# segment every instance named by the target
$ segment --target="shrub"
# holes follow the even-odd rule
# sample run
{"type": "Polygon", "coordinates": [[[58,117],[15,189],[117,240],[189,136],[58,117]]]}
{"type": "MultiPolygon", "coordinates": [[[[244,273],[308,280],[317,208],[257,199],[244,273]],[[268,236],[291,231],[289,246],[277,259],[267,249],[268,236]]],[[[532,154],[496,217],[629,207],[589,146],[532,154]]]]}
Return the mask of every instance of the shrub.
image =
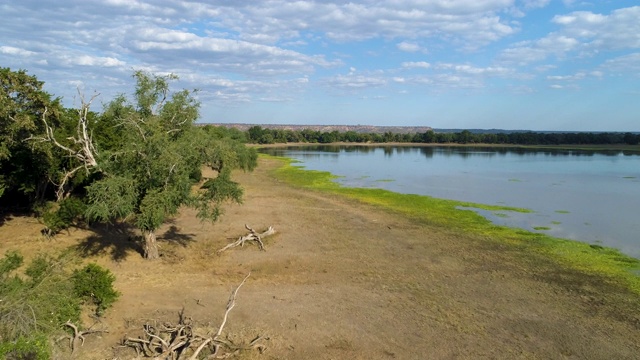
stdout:
{"type": "Polygon", "coordinates": [[[42,215],[42,219],[44,223],[53,235],[63,230],[68,228],[78,221],[83,219],[83,215],[86,209],[86,204],[80,199],[76,197],[69,197],[61,201],[55,206],[57,204],[51,204],[45,207],[42,215]]]}
{"type": "Polygon", "coordinates": [[[38,360],[51,358],[51,346],[49,338],[62,330],[64,322],[69,321],[79,325],[82,301],[89,301],[97,307],[95,311],[99,314],[112,305],[119,295],[112,287],[115,277],[110,271],[95,264],[90,264],[69,274],[68,265],[73,262],[72,253],[66,252],[57,257],[42,254],[37,256],[26,268],[23,275],[18,275],[17,271],[23,263],[23,258],[17,251],[8,251],[0,261],[0,359],[25,360],[38,360]]]}
{"type": "Polygon", "coordinates": [[[52,333],[60,329],[63,323],[68,320],[76,322],[80,319],[80,299],[73,293],[73,287],[68,274],[64,269],[65,255],[55,258],[45,255],[39,255],[26,267],[24,279],[13,273],[22,263],[22,256],[16,252],[8,252],[0,262],[0,296],[3,300],[0,304],[0,338],[4,341],[13,341],[21,337],[27,337],[36,332],[52,333]]]}
{"type": "Polygon", "coordinates": [[[73,276],[74,290],[76,295],[86,301],[90,302],[96,306],[96,314],[100,315],[117,300],[120,294],[112,287],[116,277],[107,269],[105,269],[96,264],[92,263],[79,270],[74,271],[73,276]]]}
{"type": "Polygon", "coordinates": [[[51,346],[49,338],[62,330],[64,323],[69,320],[79,325],[82,301],[89,300],[97,306],[97,313],[102,312],[116,300],[119,294],[113,289],[112,284],[116,277],[108,271],[95,264],[90,264],[70,274],[67,269],[72,260],[70,251],[57,257],[42,254],[37,256],[26,268],[23,275],[18,275],[17,271],[23,263],[23,257],[17,252],[9,250],[0,261],[0,325],[0,359],[27,359],[32,360],[49,359],[51,355],[51,346]]]}
{"type": "Polygon", "coordinates": [[[22,336],[13,341],[8,341],[0,342],[0,358],[8,360],[46,360],[51,359],[51,355],[50,346],[46,335],[41,333],[40,333],[27,337],[22,336]]]}

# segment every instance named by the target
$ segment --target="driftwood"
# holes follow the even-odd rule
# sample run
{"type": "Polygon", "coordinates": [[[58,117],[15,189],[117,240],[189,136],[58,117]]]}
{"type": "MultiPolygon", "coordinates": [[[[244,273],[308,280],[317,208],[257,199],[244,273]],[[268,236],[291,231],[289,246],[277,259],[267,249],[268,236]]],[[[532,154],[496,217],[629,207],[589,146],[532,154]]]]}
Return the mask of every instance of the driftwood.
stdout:
{"type": "Polygon", "coordinates": [[[245,224],[245,228],[250,231],[249,234],[240,237],[235,242],[231,243],[220,249],[216,252],[220,253],[228,249],[233,248],[239,246],[244,246],[244,243],[248,241],[253,241],[257,243],[260,250],[265,251],[264,245],[261,239],[276,233],[275,229],[270,225],[268,229],[261,233],[257,233],[254,229],[245,224]]]}
{"type": "Polygon", "coordinates": [[[151,357],[159,359],[181,360],[179,359],[196,360],[204,349],[208,349],[209,353],[206,359],[226,358],[233,355],[242,350],[256,349],[261,353],[265,350],[265,346],[258,343],[262,339],[269,339],[261,336],[255,338],[247,345],[236,345],[225,339],[221,338],[224,327],[228,319],[229,314],[235,306],[238,291],[246,281],[250,274],[248,274],[236,288],[231,292],[222,321],[215,334],[200,335],[193,331],[192,319],[184,317],[184,308],[179,314],[178,324],[165,323],[159,326],[148,324],[144,325],[144,337],[133,338],[128,337],[123,340],[123,345],[134,348],[138,356],[151,357]]]}
{"type": "Polygon", "coordinates": [[[70,347],[73,355],[78,346],[84,346],[85,336],[93,333],[97,333],[108,332],[107,330],[93,330],[89,329],[84,331],[80,331],[77,326],[69,320],[63,325],[71,328],[73,331],[73,336],[67,336],[62,338],[69,338],[70,347]]]}

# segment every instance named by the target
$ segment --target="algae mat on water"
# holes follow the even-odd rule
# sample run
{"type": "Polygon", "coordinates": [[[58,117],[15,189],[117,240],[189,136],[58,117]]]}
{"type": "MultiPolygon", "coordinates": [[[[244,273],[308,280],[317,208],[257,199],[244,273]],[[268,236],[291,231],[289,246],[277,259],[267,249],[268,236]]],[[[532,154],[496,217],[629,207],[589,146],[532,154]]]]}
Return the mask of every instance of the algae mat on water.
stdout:
{"type": "MultiPolygon", "coordinates": [[[[477,204],[410,194],[402,194],[380,189],[343,187],[332,180],[339,177],[327,172],[308,170],[296,165],[296,161],[288,158],[280,158],[284,165],[274,170],[273,175],[289,184],[319,191],[341,195],[403,214],[424,223],[487,238],[493,241],[516,247],[525,253],[534,252],[566,266],[588,273],[605,276],[611,281],[627,288],[636,294],[640,294],[640,260],[623,254],[616,249],[592,246],[586,243],[496,225],[472,211],[459,208],[470,207],[496,211],[511,211],[530,212],[524,209],[477,204]]],[[[275,158],[267,155],[260,156],[275,158]]]]}

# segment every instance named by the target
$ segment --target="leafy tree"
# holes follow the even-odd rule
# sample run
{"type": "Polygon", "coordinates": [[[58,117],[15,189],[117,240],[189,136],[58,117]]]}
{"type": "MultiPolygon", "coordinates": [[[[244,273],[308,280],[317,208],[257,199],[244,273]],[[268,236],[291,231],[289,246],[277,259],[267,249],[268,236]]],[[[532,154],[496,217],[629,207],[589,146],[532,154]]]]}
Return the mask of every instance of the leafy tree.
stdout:
{"type": "Polygon", "coordinates": [[[639,142],[640,144],[640,135],[635,135],[631,133],[628,132],[624,134],[623,140],[626,144],[631,145],[637,145],[639,142]]]}
{"type": "Polygon", "coordinates": [[[101,176],[86,188],[88,201],[87,216],[90,221],[102,221],[121,220],[131,222],[142,231],[145,240],[143,248],[145,258],[154,259],[159,257],[156,239],[156,231],[168,218],[177,214],[179,208],[184,205],[197,208],[199,218],[214,221],[221,215],[221,205],[226,201],[241,202],[242,190],[238,184],[231,180],[231,170],[238,168],[251,171],[256,165],[257,157],[255,150],[231,140],[220,140],[194,125],[198,115],[199,104],[190,91],[169,92],[169,84],[175,76],[157,76],[138,71],[134,74],[137,84],[133,101],[128,101],[123,95],[106,105],[101,122],[119,127],[117,143],[105,137],[98,161],[101,176]],[[200,169],[204,164],[216,170],[216,177],[204,180],[198,190],[191,190],[200,177],[200,169]]]}
{"type": "Polygon", "coordinates": [[[473,134],[468,130],[463,130],[462,132],[458,133],[455,134],[456,142],[463,144],[466,144],[472,142],[473,134]]]}
{"type": "Polygon", "coordinates": [[[43,199],[46,191],[49,178],[54,176],[55,169],[54,158],[51,145],[45,142],[26,141],[40,135],[44,132],[43,119],[48,118],[51,123],[59,124],[62,113],[62,107],[58,99],[52,99],[51,95],[43,90],[44,83],[40,81],[34,76],[28,75],[25,70],[12,71],[8,68],[0,68],[0,198],[4,195],[12,198],[12,204],[21,203],[25,205],[32,205],[37,201],[43,199]]]}
{"type": "Polygon", "coordinates": [[[261,127],[256,125],[249,128],[247,132],[248,134],[249,141],[253,143],[258,143],[261,139],[266,129],[264,129],[261,127]]]}

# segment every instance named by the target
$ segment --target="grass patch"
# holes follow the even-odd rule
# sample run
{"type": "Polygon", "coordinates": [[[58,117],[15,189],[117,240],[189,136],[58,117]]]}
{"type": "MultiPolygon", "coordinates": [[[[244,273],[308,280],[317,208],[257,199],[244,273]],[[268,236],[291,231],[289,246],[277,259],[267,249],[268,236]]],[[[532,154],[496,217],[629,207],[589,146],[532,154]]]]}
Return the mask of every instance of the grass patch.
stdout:
{"type": "Polygon", "coordinates": [[[559,225],[563,223],[559,221],[551,221],[551,224],[555,225],[559,225]]]}
{"type": "Polygon", "coordinates": [[[546,226],[534,226],[533,229],[535,230],[542,231],[546,231],[551,230],[551,228],[546,226]]]}
{"type": "Polygon", "coordinates": [[[571,211],[563,210],[556,210],[555,213],[562,214],[569,214],[570,212],[571,211]]]}
{"type": "Polygon", "coordinates": [[[377,180],[374,181],[378,182],[393,182],[396,180],[392,179],[381,179],[377,180]]]}
{"type": "Polygon", "coordinates": [[[635,179],[638,177],[634,176],[625,176],[622,178],[627,179],[635,179]]]}
{"type": "Polygon", "coordinates": [[[494,216],[501,218],[509,218],[509,215],[504,213],[493,213],[494,216]]]}
{"type": "MultiPolygon", "coordinates": [[[[640,260],[625,255],[614,249],[604,247],[595,249],[587,243],[557,238],[543,234],[495,225],[485,218],[471,210],[457,209],[467,207],[483,209],[491,211],[507,211],[530,212],[530,210],[510,207],[487,205],[428,197],[410,194],[400,194],[380,189],[350,188],[343,187],[333,181],[337,177],[328,172],[302,170],[291,165],[291,160],[284,158],[285,164],[272,172],[275,177],[292,185],[332,194],[337,194],[396,212],[412,218],[422,223],[440,227],[516,247],[521,250],[521,254],[538,253],[562,265],[591,274],[600,275],[640,295],[640,277],[635,274],[640,268],[640,260]]],[[[556,213],[570,213],[565,210],[556,210],[556,213]]]]}

